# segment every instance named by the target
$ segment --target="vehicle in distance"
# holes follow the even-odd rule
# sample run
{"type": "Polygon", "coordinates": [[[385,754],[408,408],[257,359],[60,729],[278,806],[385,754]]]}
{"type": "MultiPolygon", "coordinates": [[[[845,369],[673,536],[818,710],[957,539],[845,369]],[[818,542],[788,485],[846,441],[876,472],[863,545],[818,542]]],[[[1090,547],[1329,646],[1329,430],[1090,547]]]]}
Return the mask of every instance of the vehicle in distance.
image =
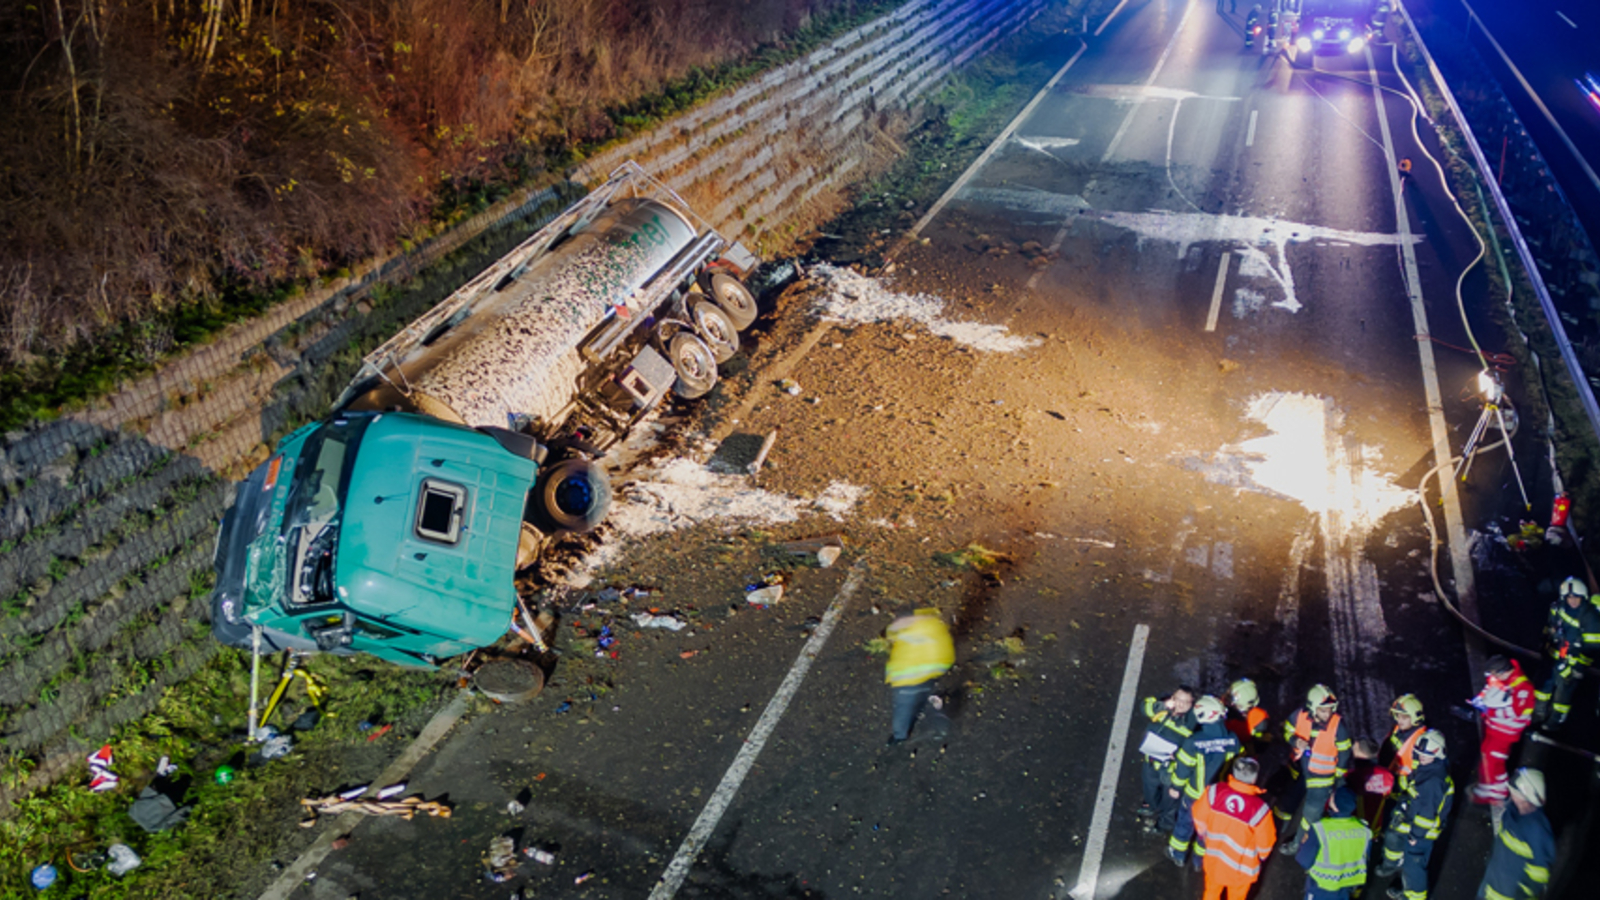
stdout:
{"type": "Polygon", "coordinates": [[[755,300],[740,280],[758,260],[699,220],[677,195],[630,162],[480,275],[368,355],[329,416],[283,437],[270,457],[239,484],[217,538],[212,605],[213,635],[224,644],[274,651],[368,653],[402,665],[428,666],[504,636],[519,606],[514,577],[552,533],[593,529],[610,507],[610,484],[595,460],[672,391],[685,398],[699,397],[715,386],[718,366],[739,350],[739,332],[756,318],[755,300]]]}
{"type": "Polygon", "coordinates": [[[1359,53],[1371,42],[1374,32],[1374,23],[1388,16],[1388,4],[1381,0],[1285,0],[1285,8],[1296,48],[1301,52],[1312,52],[1324,55],[1359,53]]]}

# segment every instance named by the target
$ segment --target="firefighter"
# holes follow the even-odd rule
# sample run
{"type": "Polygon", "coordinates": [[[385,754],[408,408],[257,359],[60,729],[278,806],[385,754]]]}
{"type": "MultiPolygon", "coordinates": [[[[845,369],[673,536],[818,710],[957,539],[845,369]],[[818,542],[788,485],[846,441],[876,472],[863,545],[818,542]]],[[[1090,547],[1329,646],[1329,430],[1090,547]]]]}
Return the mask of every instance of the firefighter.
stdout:
{"type": "Polygon", "coordinates": [[[1408,157],[1404,157],[1399,160],[1397,167],[1400,181],[1403,186],[1407,182],[1412,172],[1413,167],[1412,160],[1408,157]]]}
{"type": "Polygon", "coordinates": [[[1533,721],[1542,730],[1557,728],[1565,724],[1576,682],[1581,675],[1580,669],[1591,662],[1589,654],[1600,649],[1600,608],[1590,601],[1587,585],[1579,578],[1567,578],[1560,587],[1558,599],[1551,608],[1546,629],[1547,638],[1546,649],[1551,658],[1544,686],[1537,692],[1533,721]]]}
{"type": "Polygon", "coordinates": [[[1359,893],[1366,880],[1372,835],[1370,828],[1356,815],[1357,797],[1347,787],[1340,785],[1330,798],[1325,816],[1310,828],[1305,842],[1297,853],[1296,860],[1307,872],[1304,900],[1348,900],[1359,893]]]}
{"type": "Polygon", "coordinates": [[[1245,23],[1245,48],[1250,50],[1254,45],[1254,41],[1260,30],[1261,7],[1259,4],[1252,7],[1247,15],[1245,23]]]}
{"type": "Polygon", "coordinates": [[[1533,688],[1516,661],[1497,654],[1488,660],[1485,667],[1486,683],[1482,691],[1469,702],[1479,713],[1483,726],[1483,739],[1480,749],[1479,776],[1470,793],[1472,802],[1482,804],[1504,804],[1507,799],[1506,766],[1510,751],[1530,722],[1535,701],[1533,688]]]}
{"type": "Polygon", "coordinates": [[[1444,738],[1437,730],[1427,729],[1416,743],[1414,753],[1416,767],[1407,791],[1396,795],[1396,802],[1383,837],[1384,858],[1373,874],[1378,878],[1389,878],[1400,872],[1401,884],[1388,887],[1387,896],[1393,900],[1426,900],[1428,895],[1427,870],[1433,847],[1442,832],[1453,804],[1454,786],[1446,767],[1444,738]]]}
{"type": "Polygon", "coordinates": [[[1296,837],[1319,819],[1337,781],[1343,778],[1351,761],[1352,743],[1348,732],[1337,712],[1337,698],[1324,684],[1311,687],[1304,707],[1284,723],[1284,736],[1290,747],[1292,763],[1290,785],[1281,798],[1275,815],[1285,824],[1279,851],[1286,855],[1293,855],[1297,848],[1296,837]]]}
{"type": "Polygon", "coordinates": [[[1193,732],[1197,723],[1193,709],[1196,693],[1193,688],[1182,685],[1165,698],[1146,697],[1142,705],[1143,716],[1148,720],[1145,736],[1139,749],[1143,758],[1142,777],[1143,801],[1136,814],[1146,832],[1156,833],[1158,821],[1164,818],[1167,807],[1175,802],[1170,795],[1170,767],[1177,750],[1193,732]]]}
{"type": "Polygon", "coordinates": [[[1260,873],[1262,862],[1270,856],[1276,832],[1269,806],[1261,797],[1262,789],[1256,785],[1260,771],[1258,762],[1252,757],[1241,757],[1235,760],[1226,784],[1211,785],[1192,805],[1191,814],[1196,835],[1196,852],[1203,860],[1204,900],[1221,900],[1225,891],[1229,900],[1244,900],[1260,873]]]}
{"type": "Polygon", "coordinates": [[[908,738],[914,723],[932,695],[933,681],[952,667],[955,657],[952,637],[938,610],[929,607],[904,609],[891,623],[885,632],[890,648],[884,680],[891,686],[892,732],[887,742],[888,747],[902,743],[908,738]]]}
{"type": "Polygon", "coordinates": [[[1545,800],[1545,778],[1538,769],[1520,768],[1509,784],[1509,804],[1500,818],[1495,841],[1477,897],[1481,900],[1522,900],[1544,896],[1549,881],[1549,869],[1555,857],[1556,845],[1549,820],[1541,809],[1545,800]]]}
{"type": "Polygon", "coordinates": [[[1230,685],[1225,698],[1230,708],[1225,724],[1239,739],[1245,754],[1253,756],[1270,738],[1267,712],[1259,706],[1259,694],[1256,684],[1249,678],[1240,678],[1230,685]]]}
{"type": "Polygon", "coordinates": [[[1397,697],[1391,705],[1391,715],[1395,722],[1383,748],[1383,757],[1394,776],[1396,790],[1403,793],[1407,790],[1412,772],[1415,768],[1414,749],[1417,742],[1426,730],[1424,709],[1420,700],[1413,694],[1408,693],[1397,697]]]}
{"type": "Polygon", "coordinates": [[[1190,846],[1193,829],[1191,818],[1192,806],[1210,785],[1216,782],[1225,765],[1240,752],[1241,745],[1238,739],[1225,725],[1226,708],[1219,698],[1206,694],[1195,703],[1196,728],[1177,750],[1171,768],[1169,795],[1170,821],[1162,821],[1161,826],[1169,832],[1169,858],[1180,867],[1184,865],[1190,846]]]}

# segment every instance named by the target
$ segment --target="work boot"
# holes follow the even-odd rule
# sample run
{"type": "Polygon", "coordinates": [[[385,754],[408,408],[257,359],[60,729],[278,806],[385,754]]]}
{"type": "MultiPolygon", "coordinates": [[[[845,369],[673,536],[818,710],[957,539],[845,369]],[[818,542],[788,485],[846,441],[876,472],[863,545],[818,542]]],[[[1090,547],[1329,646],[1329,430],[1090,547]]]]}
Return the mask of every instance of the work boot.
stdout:
{"type": "Polygon", "coordinates": [[[1153,820],[1156,815],[1155,809],[1148,804],[1142,803],[1138,808],[1135,813],[1136,818],[1142,820],[1153,820]]]}
{"type": "Polygon", "coordinates": [[[1396,884],[1388,886],[1385,896],[1391,900],[1404,900],[1405,895],[1402,887],[1396,884]]]}
{"type": "Polygon", "coordinates": [[[1280,843],[1277,848],[1277,852],[1281,855],[1292,856],[1297,852],[1299,841],[1293,838],[1291,838],[1280,843]]]}
{"type": "Polygon", "coordinates": [[[1376,867],[1373,872],[1373,877],[1379,879],[1390,878],[1400,871],[1400,863],[1391,863],[1385,860],[1376,867]]]}

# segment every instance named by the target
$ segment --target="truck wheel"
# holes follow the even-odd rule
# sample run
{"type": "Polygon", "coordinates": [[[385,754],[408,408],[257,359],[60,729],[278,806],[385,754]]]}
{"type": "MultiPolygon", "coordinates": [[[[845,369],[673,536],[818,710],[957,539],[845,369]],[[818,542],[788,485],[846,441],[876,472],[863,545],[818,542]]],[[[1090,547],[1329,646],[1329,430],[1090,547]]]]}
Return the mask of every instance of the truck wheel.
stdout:
{"type": "Polygon", "coordinates": [[[698,335],[709,347],[715,360],[719,365],[731,359],[740,349],[739,331],[729,316],[720,306],[706,300],[702,296],[698,302],[692,303],[691,313],[698,335]]]}
{"type": "Polygon", "coordinates": [[[678,376],[673,388],[676,394],[685,399],[694,399],[705,395],[715,386],[718,376],[716,360],[710,348],[697,336],[688,332],[680,332],[671,339],[669,350],[670,359],[678,376]]]}
{"type": "Polygon", "coordinates": [[[587,532],[598,526],[608,512],[611,499],[609,479],[601,468],[591,461],[581,458],[570,458],[557,464],[546,473],[539,489],[540,509],[545,518],[558,529],[575,532],[587,532]]]}
{"type": "Polygon", "coordinates": [[[749,327],[756,319],[759,311],[753,295],[739,280],[728,274],[719,272],[711,275],[706,281],[706,288],[713,300],[726,313],[737,329],[741,331],[749,327]]]}

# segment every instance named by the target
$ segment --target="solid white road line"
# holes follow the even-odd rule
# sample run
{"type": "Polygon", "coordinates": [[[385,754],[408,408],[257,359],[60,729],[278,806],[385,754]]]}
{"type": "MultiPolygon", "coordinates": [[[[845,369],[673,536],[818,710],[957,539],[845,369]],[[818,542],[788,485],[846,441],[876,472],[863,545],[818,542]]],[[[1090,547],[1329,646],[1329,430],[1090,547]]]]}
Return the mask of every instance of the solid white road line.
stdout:
{"type": "Polygon", "coordinates": [[[1146,624],[1138,624],[1134,631],[1107,750],[1078,881],[1069,895],[1077,900],[1093,900],[1099,877],[1114,800],[1130,729],[1130,725],[1146,646],[1150,630],[1146,624]]]}
{"type": "Polygon", "coordinates": [[[681,887],[694,861],[705,845],[772,733],[840,617],[850,597],[858,588],[865,572],[863,565],[858,561],[823,616],[821,621],[744,743],[705,807],[649,896],[650,900],[668,900],[681,887]]]}
{"type": "Polygon", "coordinates": [[[1225,251],[1222,255],[1215,283],[1212,299],[1205,327],[1206,333],[1215,331],[1219,314],[1221,301],[1225,286],[1231,257],[1231,251],[1225,251]]]}
{"type": "MultiPolygon", "coordinates": [[[[1185,5],[1183,14],[1169,41],[1143,85],[1147,88],[1154,83],[1174,49],[1181,35],[1188,17],[1196,6],[1192,0],[1185,5]]],[[[1140,103],[1135,102],[1130,107],[1125,117],[1101,158],[1101,164],[1109,161],[1115,154],[1131,125],[1132,120],[1141,107],[1140,103]]]]}
{"type": "MultiPolygon", "coordinates": [[[[1402,185],[1400,181],[1382,89],[1369,46],[1365,52],[1395,207],[1406,287],[1413,315],[1414,327],[1424,380],[1426,402],[1436,464],[1443,464],[1451,459],[1449,435],[1442,408],[1442,401],[1430,332],[1421,290],[1420,277],[1402,185]]],[[[1479,621],[1473,566],[1467,547],[1461,510],[1454,478],[1440,477],[1440,501],[1444,510],[1447,539],[1458,601],[1462,611],[1471,621],[1479,621]]],[[[1481,672],[1482,666],[1480,643],[1468,641],[1468,654],[1472,672],[1481,672]]]]}
{"type": "Polygon", "coordinates": [[[1093,33],[1095,37],[1099,37],[1115,17],[1127,4],[1128,0],[1121,0],[1113,10],[1093,33]]]}
{"type": "Polygon", "coordinates": [[[917,238],[922,230],[966,185],[995,152],[1007,142],[1020,125],[1036,108],[1087,49],[1087,44],[1080,41],[1080,47],[1001,133],[912,228],[903,242],[917,238]]]}
{"type": "Polygon", "coordinates": [[[1246,140],[1246,146],[1249,147],[1253,146],[1254,139],[1256,131],[1258,115],[1258,110],[1252,110],[1249,119],[1246,140]]]}

